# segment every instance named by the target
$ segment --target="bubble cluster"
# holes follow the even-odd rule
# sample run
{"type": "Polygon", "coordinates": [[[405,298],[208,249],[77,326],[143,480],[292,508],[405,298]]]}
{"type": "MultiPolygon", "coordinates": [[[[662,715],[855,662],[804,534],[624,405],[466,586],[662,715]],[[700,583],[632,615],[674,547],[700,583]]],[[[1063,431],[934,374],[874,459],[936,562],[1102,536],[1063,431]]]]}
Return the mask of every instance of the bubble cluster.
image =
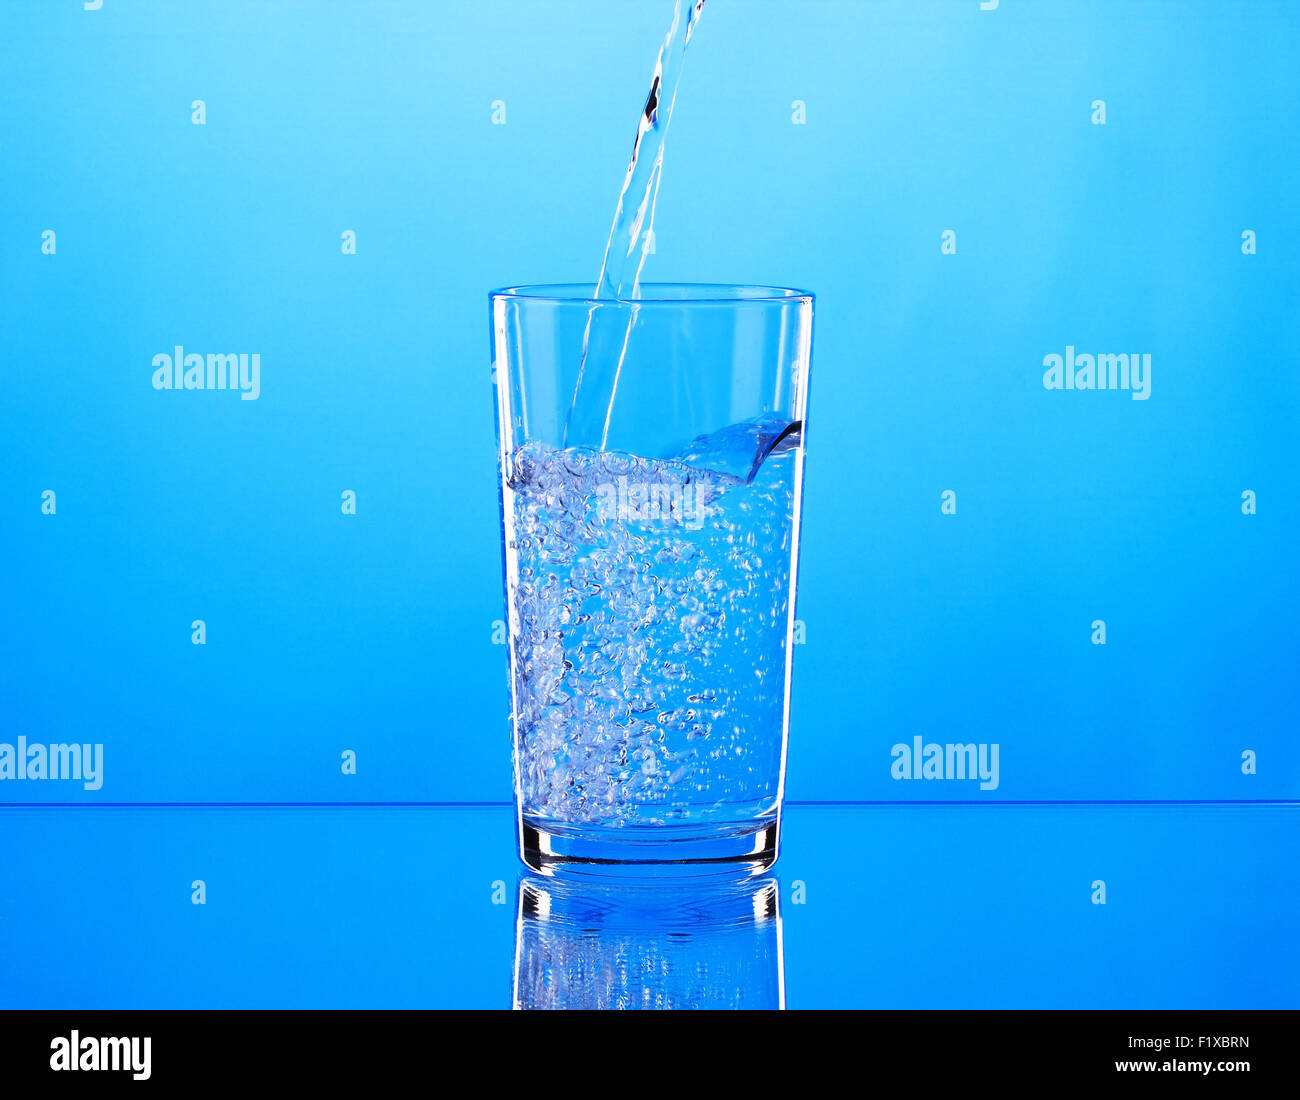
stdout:
{"type": "Polygon", "coordinates": [[[513,513],[513,541],[508,554],[518,794],[526,816],[555,823],[624,825],[748,818],[770,809],[777,795],[783,736],[794,490],[797,451],[770,455],[751,482],[675,462],[580,448],[561,450],[530,442],[514,453],[506,488],[506,505],[513,513]]]}

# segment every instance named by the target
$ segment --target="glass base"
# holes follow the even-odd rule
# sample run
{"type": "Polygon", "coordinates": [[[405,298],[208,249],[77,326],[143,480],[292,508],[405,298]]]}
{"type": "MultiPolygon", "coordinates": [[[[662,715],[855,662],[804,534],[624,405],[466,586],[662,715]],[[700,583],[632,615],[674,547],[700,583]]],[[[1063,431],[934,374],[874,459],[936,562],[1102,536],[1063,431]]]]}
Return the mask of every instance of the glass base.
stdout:
{"type": "Polygon", "coordinates": [[[685,877],[707,875],[758,875],[772,866],[778,855],[780,812],[758,820],[722,825],[691,825],[608,828],[560,825],[519,816],[520,857],[531,870],[545,875],[576,874],[608,877],[685,877]]]}

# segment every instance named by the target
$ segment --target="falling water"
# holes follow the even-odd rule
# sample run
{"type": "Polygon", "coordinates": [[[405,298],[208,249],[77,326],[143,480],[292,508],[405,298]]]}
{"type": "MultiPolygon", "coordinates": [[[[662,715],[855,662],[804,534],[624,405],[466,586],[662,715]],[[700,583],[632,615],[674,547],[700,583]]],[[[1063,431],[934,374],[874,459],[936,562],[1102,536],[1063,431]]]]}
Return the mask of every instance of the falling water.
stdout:
{"type": "MultiPolygon", "coordinates": [[[[640,276],[652,236],[655,207],[662,174],[664,144],[673,111],[686,50],[706,0],[675,0],[672,24],[657,57],[651,85],[639,122],[632,152],[612,224],[594,294],[596,300],[637,300],[640,296],[640,276]]],[[[590,307],[583,345],[583,356],[565,429],[564,443],[606,446],[615,395],[638,309],[601,308],[598,302],[590,307]]]]}

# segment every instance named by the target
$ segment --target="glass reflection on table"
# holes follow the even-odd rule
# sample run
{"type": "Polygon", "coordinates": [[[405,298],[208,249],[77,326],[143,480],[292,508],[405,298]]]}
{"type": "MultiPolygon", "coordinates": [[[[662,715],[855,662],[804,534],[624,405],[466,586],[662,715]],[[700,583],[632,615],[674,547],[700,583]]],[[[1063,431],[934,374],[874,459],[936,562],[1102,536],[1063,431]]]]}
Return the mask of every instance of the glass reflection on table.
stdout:
{"type": "Polygon", "coordinates": [[[778,880],[774,877],[699,880],[689,883],[570,880],[521,874],[518,881],[513,1003],[516,1009],[783,1009],[784,981],[778,880]]]}

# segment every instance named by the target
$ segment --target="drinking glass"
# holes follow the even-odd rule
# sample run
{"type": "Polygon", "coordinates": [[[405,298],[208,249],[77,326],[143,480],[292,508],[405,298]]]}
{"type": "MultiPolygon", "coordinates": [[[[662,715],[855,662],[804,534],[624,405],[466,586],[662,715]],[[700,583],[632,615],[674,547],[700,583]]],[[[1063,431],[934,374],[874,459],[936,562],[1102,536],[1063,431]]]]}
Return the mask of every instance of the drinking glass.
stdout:
{"type": "Polygon", "coordinates": [[[765,870],[776,859],[786,756],[813,305],[809,292],[759,286],[646,284],[637,300],[592,299],[589,286],[559,285],[507,288],[490,294],[515,786],[521,858],[533,870],[611,874],[765,870]]]}

